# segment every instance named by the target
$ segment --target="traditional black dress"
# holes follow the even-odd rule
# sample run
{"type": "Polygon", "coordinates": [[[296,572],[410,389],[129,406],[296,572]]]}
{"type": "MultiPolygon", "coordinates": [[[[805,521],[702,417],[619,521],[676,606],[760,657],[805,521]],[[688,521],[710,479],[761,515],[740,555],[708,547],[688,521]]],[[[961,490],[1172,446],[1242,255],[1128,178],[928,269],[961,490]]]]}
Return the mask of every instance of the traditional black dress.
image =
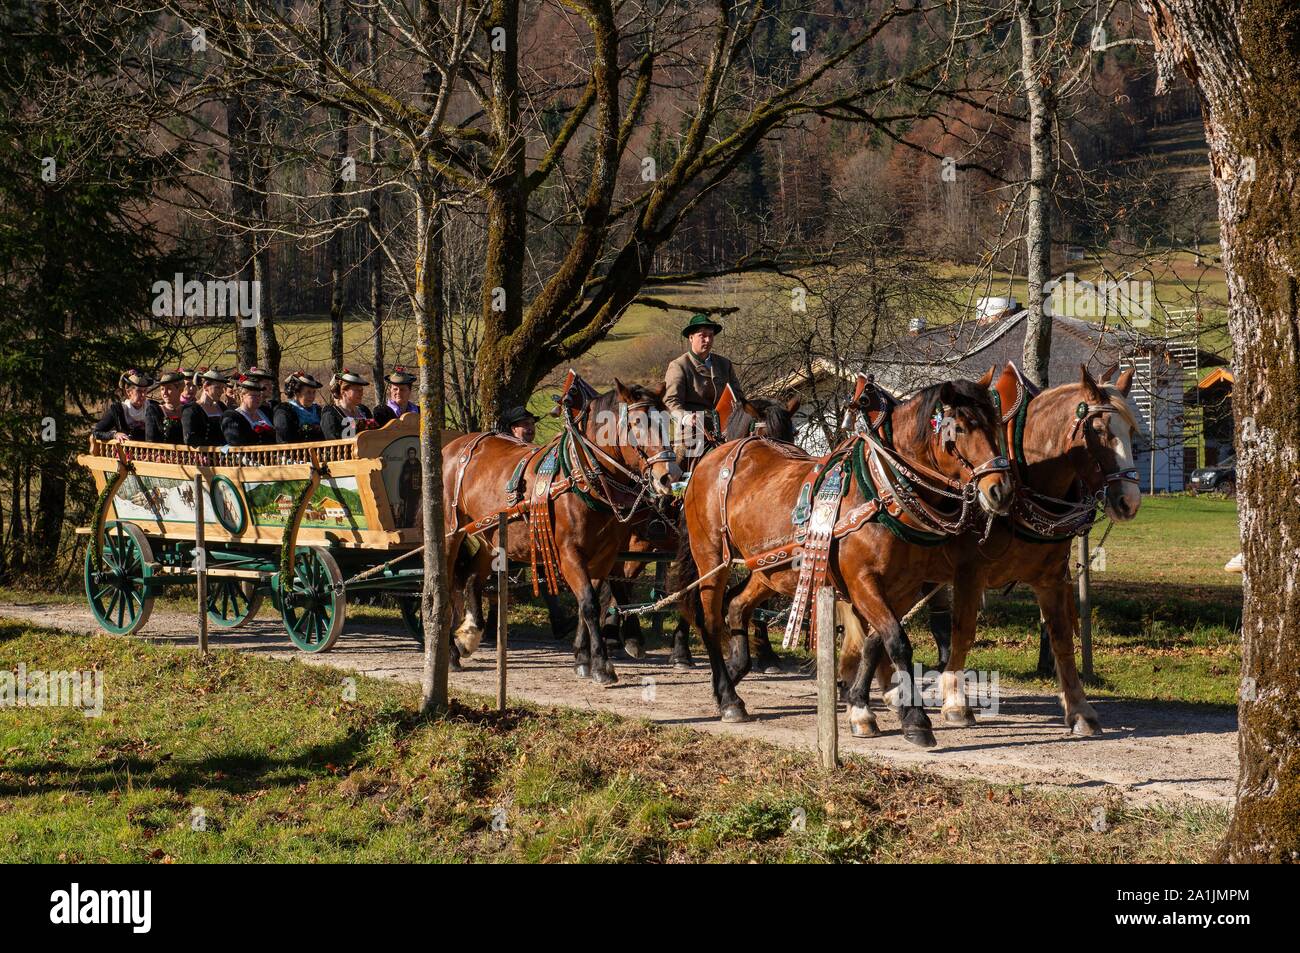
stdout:
{"type": "Polygon", "coordinates": [[[353,437],[365,430],[374,428],[376,423],[369,409],[363,405],[358,405],[355,417],[349,418],[336,404],[332,404],[322,410],[321,419],[321,427],[325,440],[338,440],[353,437]],[[350,419],[355,422],[352,433],[347,433],[345,422],[350,419]]]}
{"type": "Polygon", "coordinates": [[[148,442],[168,444],[184,444],[182,416],[184,406],[172,417],[159,403],[150,402],[147,409],[146,432],[145,438],[148,442]]]}
{"type": "Polygon", "coordinates": [[[102,441],[112,441],[119,432],[127,434],[130,440],[141,441],[147,440],[147,422],[150,403],[137,412],[127,409],[125,402],[116,399],[105,410],[93,432],[95,439],[102,441]]]}
{"type": "Polygon", "coordinates": [[[405,413],[419,413],[418,404],[407,402],[404,408],[400,408],[390,400],[376,408],[374,415],[375,425],[381,427],[405,413]]]}
{"type": "Polygon", "coordinates": [[[297,443],[318,441],[324,438],[320,422],[321,414],[320,406],[314,405],[310,408],[302,408],[290,399],[279,403],[274,409],[272,415],[278,443],[297,443]]]}
{"type": "Polygon", "coordinates": [[[249,415],[241,408],[235,408],[225,412],[221,418],[220,425],[225,444],[232,446],[253,446],[275,443],[275,428],[271,421],[260,409],[249,415]]]}
{"type": "Polygon", "coordinates": [[[226,409],[223,404],[218,404],[219,412],[214,415],[209,415],[199,403],[195,402],[184,406],[181,415],[183,443],[190,447],[219,446],[225,443],[220,420],[226,409]]]}

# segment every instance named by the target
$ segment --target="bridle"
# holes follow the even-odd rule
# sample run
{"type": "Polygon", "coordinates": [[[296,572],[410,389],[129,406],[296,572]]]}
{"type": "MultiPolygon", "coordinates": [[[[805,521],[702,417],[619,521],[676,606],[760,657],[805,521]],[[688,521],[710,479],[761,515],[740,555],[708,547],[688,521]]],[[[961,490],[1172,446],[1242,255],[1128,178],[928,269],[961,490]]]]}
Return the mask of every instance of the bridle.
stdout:
{"type": "MultiPolygon", "coordinates": [[[[1075,418],[1071,431],[1071,440],[1075,439],[1079,431],[1083,431],[1085,448],[1088,452],[1090,462],[1096,472],[1101,478],[1097,495],[1101,496],[1112,483],[1127,483],[1140,484],[1137,468],[1126,468],[1108,472],[1104,471],[1093,450],[1092,444],[1093,436],[1087,424],[1093,418],[1106,419],[1109,414],[1119,413],[1119,408],[1111,403],[1101,404],[1091,404],[1085,401],[1076,406],[1075,418]]],[[[1108,430],[1110,421],[1106,420],[1108,430]]]]}
{"type": "Polygon", "coordinates": [[[615,447],[627,446],[636,451],[641,463],[636,472],[585,436],[585,425],[590,405],[583,410],[576,420],[565,407],[561,414],[574,446],[573,460],[593,490],[599,485],[605,503],[610,507],[619,522],[629,522],[641,508],[642,500],[652,489],[652,467],[657,463],[675,461],[677,456],[670,447],[651,455],[637,442],[634,429],[629,426],[630,413],[658,408],[656,401],[642,400],[629,404],[620,400],[618,405],[619,433],[615,447]],[[633,504],[623,513],[615,498],[620,491],[624,495],[634,495],[633,504]],[[627,479],[627,484],[610,477],[607,468],[612,468],[615,473],[627,479]],[[625,431],[629,436],[625,445],[620,437],[625,431]],[[600,462],[591,462],[594,456],[600,462]]]}

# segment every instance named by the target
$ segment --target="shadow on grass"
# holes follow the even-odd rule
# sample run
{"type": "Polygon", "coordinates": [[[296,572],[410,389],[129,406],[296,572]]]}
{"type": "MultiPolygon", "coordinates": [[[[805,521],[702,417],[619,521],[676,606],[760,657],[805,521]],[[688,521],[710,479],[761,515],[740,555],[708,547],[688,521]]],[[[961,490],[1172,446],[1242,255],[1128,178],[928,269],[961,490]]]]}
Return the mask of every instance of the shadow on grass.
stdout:
{"type": "Polygon", "coordinates": [[[506,734],[535,715],[527,710],[509,709],[504,713],[465,706],[453,700],[445,719],[423,715],[413,709],[385,710],[331,743],[316,745],[289,757],[280,758],[235,748],[194,761],[177,761],[166,751],[153,758],[118,753],[93,764],[76,764],[59,760],[21,761],[5,764],[0,773],[0,797],[30,796],[43,793],[64,791],[108,793],[121,790],[128,781],[184,796],[195,789],[216,789],[237,796],[268,788],[294,787],[310,781],[330,777],[338,780],[370,764],[363,752],[372,743],[377,730],[386,729],[395,744],[424,728],[443,721],[488,728],[506,734]]]}

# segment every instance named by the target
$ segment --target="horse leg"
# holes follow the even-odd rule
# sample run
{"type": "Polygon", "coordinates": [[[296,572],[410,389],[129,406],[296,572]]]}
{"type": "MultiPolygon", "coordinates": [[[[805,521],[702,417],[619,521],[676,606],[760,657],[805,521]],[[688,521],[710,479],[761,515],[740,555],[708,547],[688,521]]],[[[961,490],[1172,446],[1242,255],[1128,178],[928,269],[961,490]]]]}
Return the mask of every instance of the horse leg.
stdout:
{"type": "Polygon", "coordinates": [[[851,606],[836,600],[836,622],[844,629],[844,651],[841,657],[840,676],[847,684],[846,695],[851,734],[855,737],[874,737],[881,733],[869,704],[870,684],[883,650],[883,641],[876,635],[867,636],[865,625],[851,606]]]}
{"type": "MultiPolygon", "coordinates": [[[[900,692],[902,731],[905,740],[922,747],[934,747],[936,743],[930,721],[922,706],[920,686],[913,685],[913,649],[903,627],[874,583],[860,577],[850,583],[854,609],[862,619],[866,620],[883,641],[884,648],[897,673],[900,692]]],[[[860,666],[859,678],[865,682],[869,676],[860,666]]],[[[850,688],[850,704],[855,705],[858,700],[850,688]]],[[[868,660],[869,650],[863,657],[864,665],[868,660]]]]}
{"type": "Polygon", "coordinates": [[[589,675],[596,684],[607,687],[617,682],[617,677],[608,656],[600,628],[598,586],[600,581],[593,582],[589,575],[585,558],[574,547],[565,547],[560,553],[560,568],[566,582],[578,598],[579,614],[578,636],[575,640],[575,672],[580,676],[589,675]],[[582,649],[584,633],[586,652],[582,649]]]}
{"type": "MultiPolygon", "coordinates": [[[[943,701],[942,716],[946,723],[966,727],[975,725],[976,719],[965,690],[964,669],[968,652],[974,640],[983,586],[978,580],[964,582],[958,581],[951,590],[950,640],[950,654],[946,664],[941,667],[940,683],[943,701]]],[[[936,642],[940,638],[936,631],[936,642]]],[[[932,611],[932,630],[934,624],[932,611]]]]}
{"type": "MultiPolygon", "coordinates": [[[[678,619],[673,634],[673,644],[671,659],[674,669],[685,670],[695,667],[690,648],[690,621],[679,612],[678,619]]],[[[703,632],[704,628],[702,608],[698,596],[694,594],[688,598],[690,611],[695,617],[698,628],[703,632]]]]}
{"type": "MultiPolygon", "coordinates": [[[[724,722],[745,722],[751,720],[744,704],[737,693],[722,651],[726,626],[723,609],[725,582],[715,578],[700,586],[699,593],[703,616],[704,642],[709,657],[714,697],[724,722]]],[[[701,574],[706,573],[714,567],[700,566],[701,574]]]]}
{"type": "Polygon", "coordinates": [[[772,593],[771,589],[753,576],[741,591],[727,607],[728,624],[734,634],[737,630],[745,641],[753,668],[765,674],[779,674],[783,671],[779,658],[773,650],[769,637],[767,623],[754,622],[754,615],[757,608],[769,599],[772,593]]]}
{"type": "Polygon", "coordinates": [[[1041,611],[1047,624],[1061,692],[1065,723],[1074,734],[1082,736],[1098,736],[1103,732],[1097,714],[1087,699],[1075,665],[1073,636],[1077,622],[1077,609],[1068,578],[1042,587],[1035,587],[1041,611]]]}
{"type": "MultiPolygon", "coordinates": [[[[942,672],[948,668],[951,652],[952,637],[954,621],[953,616],[953,592],[945,586],[943,591],[937,593],[930,599],[929,626],[938,651],[937,671],[942,672]]],[[[923,587],[921,594],[923,598],[941,584],[930,583],[923,587]]]]}

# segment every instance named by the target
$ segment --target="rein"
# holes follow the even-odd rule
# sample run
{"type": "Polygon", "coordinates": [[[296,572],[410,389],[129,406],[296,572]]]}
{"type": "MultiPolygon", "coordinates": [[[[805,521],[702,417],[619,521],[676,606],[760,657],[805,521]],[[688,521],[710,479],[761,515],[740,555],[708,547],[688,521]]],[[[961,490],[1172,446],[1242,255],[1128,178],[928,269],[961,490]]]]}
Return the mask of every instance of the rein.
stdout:
{"type": "MultiPolygon", "coordinates": [[[[674,452],[669,448],[650,456],[635,439],[634,431],[627,429],[629,439],[628,446],[635,450],[644,464],[640,472],[633,471],[588,438],[570,415],[565,412],[563,416],[566,431],[571,440],[573,462],[586,480],[594,498],[608,506],[618,523],[626,523],[633,519],[642,508],[642,501],[651,488],[650,468],[656,463],[676,460],[674,452]],[[623,511],[616,499],[617,494],[634,496],[631,506],[623,511]],[[609,476],[607,466],[629,481],[625,483],[609,476]],[[598,485],[601,493],[595,492],[598,485]]],[[[654,401],[639,401],[630,405],[619,402],[619,430],[623,431],[632,412],[656,407],[654,401]]],[[[587,413],[585,409],[578,421],[585,420],[587,413]]]]}

